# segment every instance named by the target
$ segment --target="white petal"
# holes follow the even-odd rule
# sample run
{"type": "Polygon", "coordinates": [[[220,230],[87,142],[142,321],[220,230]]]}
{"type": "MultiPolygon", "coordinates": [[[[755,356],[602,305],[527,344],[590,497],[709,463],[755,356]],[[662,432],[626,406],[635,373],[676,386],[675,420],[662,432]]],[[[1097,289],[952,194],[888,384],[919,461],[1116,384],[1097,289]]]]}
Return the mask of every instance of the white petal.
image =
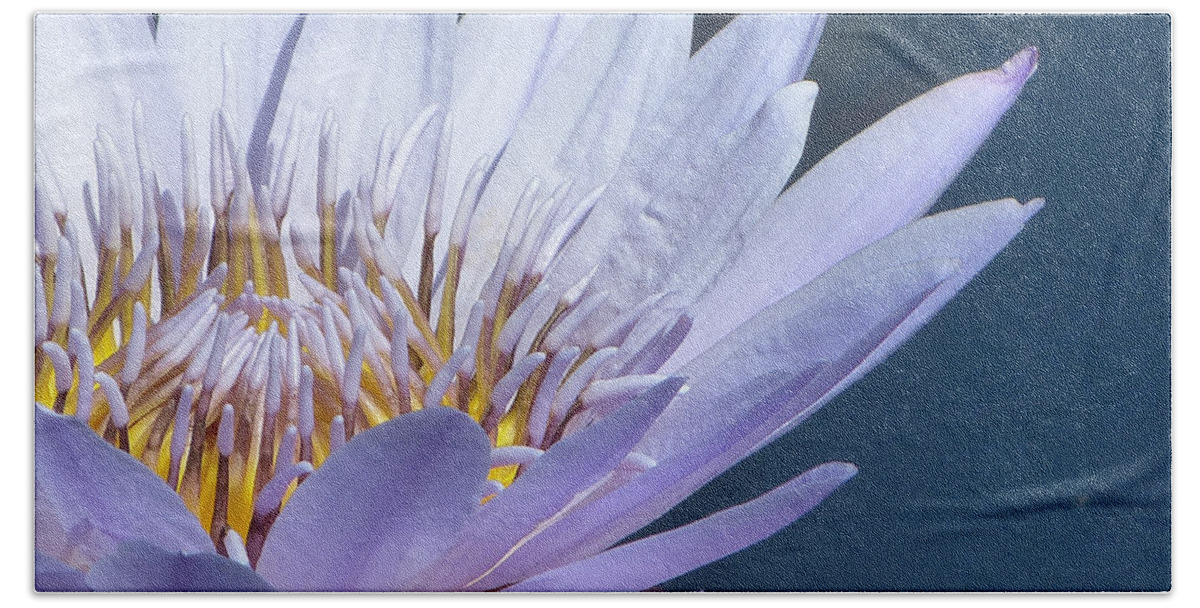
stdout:
{"type": "MultiPolygon", "coordinates": [[[[740,142],[753,152],[754,117],[773,94],[802,78],[824,20],[816,15],[755,15],[735,19],[690,60],[685,80],[668,96],[658,116],[638,132],[612,181],[585,223],[564,250],[554,281],[567,281],[599,263],[606,287],[629,298],[628,306],[661,289],[663,281],[684,283],[692,268],[675,268],[675,257],[690,239],[704,240],[710,233],[722,234],[720,218],[706,231],[707,219],[690,217],[699,209],[713,207],[707,203],[726,193],[705,191],[722,183],[755,191],[777,182],[780,189],[801,151],[809,114],[795,98],[786,104],[782,98],[772,100],[792,111],[776,132],[764,128],[761,136],[775,148],[756,151],[772,161],[765,164],[749,163],[749,174],[714,176],[720,170],[741,170],[736,158],[740,142]],[[644,255],[662,248],[662,254],[642,261],[644,255]],[[794,153],[786,148],[800,141],[794,153]],[[699,174],[705,178],[702,183],[693,183],[699,174]],[[679,277],[670,277],[672,269],[679,270],[679,277]]],[[[735,221],[749,204],[743,199],[732,204],[735,221]]],[[[712,252],[712,243],[695,243],[698,251],[712,252]]]]}
{"type": "MultiPolygon", "coordinates": [[[[389,123],[401,134],[428,104],[447,102],[450,86],[450,56],[455,23],[454,14],[432,15],[311,15],[305,22],[280,105],[282,111],[293,112],[301,131],[297,176],[316,176],[315,144],[323,116],[331,108],[339,128],[338,192],[355,188],[361,176],[372,177],[379,140],[389,123]]],[[[315,179],[297,179],[292,195],[295,200],[316,201],[315,179]]],[[[277,120],[274,136],[282,138],[287,125],[277,120]]]]}
{"type": "Polygon", "coordinates": [[[551,188],[570,178],[577,192],[586,192],[606,182],[615,171],[636,128],[648,122],[656,114],[670,85],[685,65],[690,37],[691,18],[684,15],[608,15],[595,17],[576,45],[566,52],[561,62],[549,70],[517,125],[490,180],[479,207],[480,229],[471,238],[472,273],[460,288],[460,302],[470,302],[495,259],[516,201],[531,178],[539,178],[551,188]]]}

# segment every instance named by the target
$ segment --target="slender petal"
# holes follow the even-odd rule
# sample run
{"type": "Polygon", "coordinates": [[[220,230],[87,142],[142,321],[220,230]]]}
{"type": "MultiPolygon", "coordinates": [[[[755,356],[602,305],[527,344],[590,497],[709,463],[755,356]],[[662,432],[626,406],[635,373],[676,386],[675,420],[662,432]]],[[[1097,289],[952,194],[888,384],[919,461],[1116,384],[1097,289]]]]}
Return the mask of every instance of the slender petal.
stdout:
{"type": "Polygon", "coordinates": [[[409,584],[409,588],[431,590],[463,588],[477,581],[477,590],[495,587],[486,577],[510,552],[553,521],[582,493],[599,481],[619,464],[683,384],[682,378],[668,378],[626,405],[616,413],[593,426],[557,443],[542,455],[510,486],[477,512],[463,528],[453,546],[409,584]]]}
{"type": "Polygon", "coordinates": [[[814,468],[760,497],[676,529],[616,547],[590,558],[536,576],[510,587],[509,591],[557,591],[561,592],[616,591],[641,591],[726,556],[767,538],[808,512],[839,486],[857,473],[857,468],[848,463],[832,462],[814,468]]]}
{"type": "MultiPolygon", "coordinates": [[[[695,177],[687,171],[698,162],[701,168],[715,169],[730,152],[727,135],[744,127],[773,93],[802,79],[824,23],[824,16],[810,15],[748,15],[739,17],[723,29],[690,60],[685,77],[649,124],[633,139],[616,175],[577,235],[568,244],[560,265],[561,281],[569,281],[601,262],[602,270],[637,251],[637,258],[646,250],[636,246],[653,232],[672,249],[689,237],[686,216],[696,210],[695,195],[674,196],[674,187],[685,186],[695,177]],[[662,214],[647,206],[659,198],[659,204],[677,212],[662,214]]],[[[641,271],[623,279],[613,271],[611,292],[619,285],[639,290],[629,306],[657,290],[656,280],[640,281],[641,271]]],[[[795,126],[807,127],[807,111],[798,111],[797,122],[775,136],[794,144],[795,126]]],[[[755,175],[746,180],[752,190],[770,181],[768,177],[755,175]]],[[[785,180],[802,148],[802,143],[788,168],[777,179],[785,180]]],[[[644,264],[646,269],[657,275],[657,260],[644,264]]],[[[773,163],[763,173],[778,173],[773,163]]],[[[747,205],[741,200],[734,207],[747,205]]]]}
{"type": "Polygon", "coordinates": [[[694,357],[738,324],[810,280],[845,257],[892,232],[924,213],[974,154],[1012,103],[1036,67],[1037,51],[1029,47],[997,69],[963,76],[936,88],[898,108],[833,152],[792,185],[745,235],[745,245],[711,290],[694,307],[696,325],[704,329],[693,333],[680,348],[680,358],[694,357]],[[765,278],[763,268],[773,269],[765,278]]]}
{"type": "Polygon", "coordinates": [[[482,156],[493,158],[501,151],[526,108],[548,68],[558,62],[586,27],[591,16],[534,14],[518,15],[470,14],[464,16],[455,31],[455,48],[453,62],[453,86],[451,108],[456,116],[472,117],[455,123],[453,150],[446,191],[453,193],[460,191],[474,162],[482,156]]]}
{"type": "Polygon", "coordinates": [[[680,372],[694,374],[690,390],[678,397],[650,428],[635,450],[651,457],[659,464],[609,495],[562,518],[553,531],[534,538],[512,555],[494,577],[498,581],[514,582],[530,574],[583,558],[608,546],[649,523],[749,453],[774,432],[811,414],[824,395],[875,350],[931,292],[959,268],[958,260],[934,257],[890,266],[875,274],[858,275],[855,268],[835,267],[834,271],[771,307],[680,372]]]}
{"type": "MultiPolygon", "coordinates": [[[[708,155],[696,154],[680,165],[646,166],[632,185],[652,196],[633,223],[625,227],[618,242],[606,244],[608,252],[594,282],[617,297],[613,299],[609,314],[593,316],[596,332],[600,329],[598,321],[612,318],[657,290],[672,290],[687,303],[694,299],[740,247],[739,239],[727,237],[749,216],[756,216],[775,199],[802,154],[818,86],[810,82],[801,82],[784,87],[770,96],[748,124],[728,137],[708,155]]],[[[609,191],[619,195],[619,186],[615,183],[609,191]]]]}
{"type": "MultiPolygon", "coordinates": [[[[960,261],[959,270],[941,284],[856,368],[821,400],[827,402],[880,363],[918,330],[1007,245],[1043,205],[1041,198],[1025,204],[1010,199],[965,207],[927,217],[914,223],[879,243],[870,262],[886,259],[914,259],[920,256],[956,256],[960,261]]],[[[763,441],[768,442],[778,436],[778,431],[763,441]]]]}

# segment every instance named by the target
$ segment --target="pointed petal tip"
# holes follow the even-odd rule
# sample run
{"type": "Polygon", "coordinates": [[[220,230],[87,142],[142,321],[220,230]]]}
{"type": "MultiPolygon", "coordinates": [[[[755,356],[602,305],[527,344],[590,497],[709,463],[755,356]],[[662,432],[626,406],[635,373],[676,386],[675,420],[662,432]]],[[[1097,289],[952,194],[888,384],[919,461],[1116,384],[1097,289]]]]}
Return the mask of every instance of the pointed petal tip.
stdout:
{"type": "Polygon", "coordinates": [[[1027,220],[1031,218],[1041,210],[1045,205],[1045,199],[1040,197],[1032,199],[1021,206],[1025,212],[1025,219],[1027,220]]]}
{"type": "Polygon", "coordinates": [[[806,99],[815,99],[819,94],[820,89],[817,82],[810,80],[802,80],[788,86],[797,90],[797,94],[801,95],[806,99]]]}
{"type": "Polygon", "coordinates": [[[1023,83],[1036,71],[1038,64],[1039,50],[1034,46],[1028,46],[1014,55],[1003,64],[999,69],[1005,76],[1023,83]]]}
{"type": "Polygon", "coordinates": [[[856,476],[860,469],[852,463],[841,461],[832,461],[819,466],[818,468],[832,481],[836,480],[839,485],[856,476]]]}

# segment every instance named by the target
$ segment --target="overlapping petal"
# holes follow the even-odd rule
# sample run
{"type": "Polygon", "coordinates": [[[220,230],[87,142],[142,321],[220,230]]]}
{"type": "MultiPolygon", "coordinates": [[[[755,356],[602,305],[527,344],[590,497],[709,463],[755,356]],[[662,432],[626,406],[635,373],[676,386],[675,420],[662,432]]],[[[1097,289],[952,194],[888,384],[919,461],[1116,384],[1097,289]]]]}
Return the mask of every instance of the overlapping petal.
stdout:
{"type": "Polygon", "coordinates": [[[274,590],[261,577],[248,567],[211,553],[187,554],[166,550],[154,544],[143,541],[128,541],[93,565],[86,575],[86,581],[91,590],[111,592],[247,592],[274,590]]]}
{"type": "MultiPolygon", "coordinates": [[[[43,590],[355,590],[638,590],[657,584],[764,539],[801,516],[857,471],[847,463],[826,463],[747,503],[667,532],[614,546],[756,449],[806,418],[910,336],[1012,239],[1041,204],[1000,200],[919,219],[992,130],[1035,67],[1036,52],[1023,51],[999,69],[958,78],[899,108],[823,160],[782,195],[778,194],[802,153],[817,86],[801,81],[825,19],[816,15],[759,15],[737,18],[689,59],[690,18],[670,15],[315,16],[306,17],[60,17],[38,20],[37,145],[73,194],[94,176],[91,135],[70,127],[81,121],[127,131],[134,100],[142,99],[147,148],[178,151],[180,116],[188,113],[199,125],[223,107],[253,187],[267,188],[270,171],[294,160],[302,177],[281,207],[259,206],[315,242],[316,161],[310,153],[281,157],[286,139],[310,149],[327,108],[334,108],[345,165],[331,189],[342,197],[338,238],[341,291],[305,283],[325,305],[319,326],[288,326],[323,346],[305,373],[334,381],[345,417],[326,423],[338,447],[303,479],[271,526],[254,569],[216,555],[209,536],[175,493],[150,470],[76,421],[36,407],[36,583],[43,590]],[[519,361],[496,386],[494,419],[522,408],[518,383],[548,375],[542,364],[570,352],[549,375],[558,383],[596,350],[587,343],[619,314],[651,302],[619,335],[636,335],[611,361],[580,365],[609,386],[638,386],[598,409],[586,397],[554,414],[574,418],[545,449],[501,443],[491,423],[433,403],[356,433],[357,382],[394,375],[400,389],[436,376],[437,394],[450,400],[478,366],[496,364],[454,344],[431,356],[422,342],[424,365],[385,367],[362,357],[366,337],[401,358],[411,317],[376,308],[379,293],[360,276],[368,209],[391,211],[380,241],[410,275],[423,263],[416,232],[440,165],[449,201],[456,201],[469,169],[482,156],[492,160],[471,230],[458,305],[470,309],[490,273],[524,188],[536,177],[547,190],[571,181],[575,196],[606,187],[537,290],[544,319],[557,304],[571,323],[509,332],[518,349],[538,344],[546,353],[501,353],[519,361]],[[519,457],[519,473],[508,486],[487,478],[498,454],[519,457]],[[586,297],[553,298],[593,271],[586,297]],[[378,160],[399,147],[401,170],[382,172],[378,160]],[[433,372],[454,351],[455,366],[433,372]]],[[[268,365],[282,364],[268,338],[251,357],[249,325],[236,358],[261,385],[268,365]]],[[[152,159],[163,191],[183,182],[175,153],[152,159]]],[[[136,160],[128,132],[114,137],[116,157],[136,160]]],[[[301,352],[297,346],[286,371],[300,378],[301,352]]],[[[54,233],[50,216],[42,213],[38,230],[54,233]]],[[[456,214],[450,207],[440,216],[444,233],[456,214]]],[[[538,391],[539,406],[551,409],[551,392],[538,391]]],[[[277,409],[283,380],[272,377],[277,409]]],[[[240,395],[223,383],[221,399],[240,395]]]]}
{"type": "Polygon", "coordinates": [[[144,465],[125,453],[115,449],[78,421],[35,405],[35,506],[36,526],[35,543],[37,550],[75,567],[82,568],[115,549],[123,541],[144,540],[170,550],[192,553],[215,551],[208,536],[177,494],[144,465]]]}
{"type": "Polygon", "coordinates": [[[610,549],[594,556],[532,577],[510,587],[509,591],[555,591],[559,592],[616,591],[640,591],[681,575],[761,541],[793,522],[818,504],[834,490],[857,473],[857,468],[848,463],[826,463],[801,475],[756,499],[711,515],[687,525],[610,549]]]}
{"type": "MultiPolygon", "coordinates": [[[[662,283],[682,282],[690,267],[675,277],[662,277],[676,266],[670,257],[645,250],[645,243],[660,239],[668,244],[702,242],[713,233],[722,234],[723,213],[708,219],[698,207],[710,208],[727,203],[720,192],[706,192],[712,183],[692,184],[698,173],[721,170],[725,160],[739,151],[728,139],[741,139],[746,126],[775,92],[802,79],[824,23],[823,15],[752,15],[733,20],[689,60],[685,74],[655,119],[637,133],[609,186],[575,239],[569,242],[556,271],[558,280],[566,285],[598,265],[596,283],[616,300],[607,315],[611,318],[616,307],[630,306],[659,289],[662,283]]],[[[785,159],[792,156],[791,164],[781,171],[774,161],[738,177],[740,185],[754,194],[740,193],[741,197],[753,196],[776,180],[780,188],[799,157],[799,150],[779,149],[785,159]]],[[[779,140],[795,143],[789,136],[807,129],[808,112],[803,104],[772,114],[779,140]]],[[[734,200],[734,216],[753,201],[734,200]]]]}
{"type": "Polygon", "coordinates": [[[534,463],[508,488],[495,497],[469,521],[452,547],[413,581],[413,588],[438,590],[462,588],[491,589],[511,582],[505,577],[504,560],[517,548],[562,517],[568,509],[575,506],[618,466],[683,385],[682,377],[665,380],[628,403],[617,412],[596,424],[557,443],[534,463]]]}
{"type": "Polygon", "coordinates": [[[578,194],[586,193],[609,181],[630,143],[656,117],[686,62],[691,30],[690,18],[685,15],[608,15],[595,17],[573,47],[565,51],[561,61],[548,69],[543,83],[534,94],[528,108],[508,140],[480,204],[478,221],[495,228],[472,239],[470,253],[473,264],[465,277],[459,303],[472,303],[498,254],[519,196],[533,178],[540,180],[548,191],[569,179],[578,194]]]}
{"type": "Polygon", "coordinates": [[[745,244],[704,297],[693,308],[699,330],[692,332],[674,356],[682,363],[704,351],[737,325],[854,252],[901,227],[927,211],[992,131],[1036,67],[1037,51],[1029,47],[996,69],[963,76],[944,84],[903,105],[831,153],[782,194],[776,204],[741,235],[745,244]],[[765,281],[762,268],[774,270],[765,281]]]}
{"type": "Polygon", "coordinates": [[[356,436],[354,440],[341,448],[303,483],[272,528],[256,570],[278,588],[298,590],[397,590],[406,579],[441,553],[479,503],[488,466],[488,440],[477,424],[462,414],[449,409],[433,408],[395,419],[356,436]]]}

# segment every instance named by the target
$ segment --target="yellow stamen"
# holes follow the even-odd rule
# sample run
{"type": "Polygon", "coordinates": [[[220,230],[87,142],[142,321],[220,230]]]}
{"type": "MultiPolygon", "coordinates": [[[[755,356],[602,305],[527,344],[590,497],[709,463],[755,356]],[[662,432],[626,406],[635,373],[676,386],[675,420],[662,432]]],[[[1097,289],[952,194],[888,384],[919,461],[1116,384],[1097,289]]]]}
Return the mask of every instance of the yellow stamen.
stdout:
{"type": "Polygon", "coordinates": [[[450,244],[447,256],[447,269],[436,333],[439,345],[443,353],[450,353],[453,349],[455,333],[455,317],[456,295],[461,267],[460,259],[461,249],[457,244],[450,244]]]}
{"type": "Polygon", "coordinates": [[[336,263],[336,210],[332,201],[323,201],[320,206],[320,260],[322,275],[325,286],[331,290],[336,290],[336,276],[337,272],[336,263]]]}

